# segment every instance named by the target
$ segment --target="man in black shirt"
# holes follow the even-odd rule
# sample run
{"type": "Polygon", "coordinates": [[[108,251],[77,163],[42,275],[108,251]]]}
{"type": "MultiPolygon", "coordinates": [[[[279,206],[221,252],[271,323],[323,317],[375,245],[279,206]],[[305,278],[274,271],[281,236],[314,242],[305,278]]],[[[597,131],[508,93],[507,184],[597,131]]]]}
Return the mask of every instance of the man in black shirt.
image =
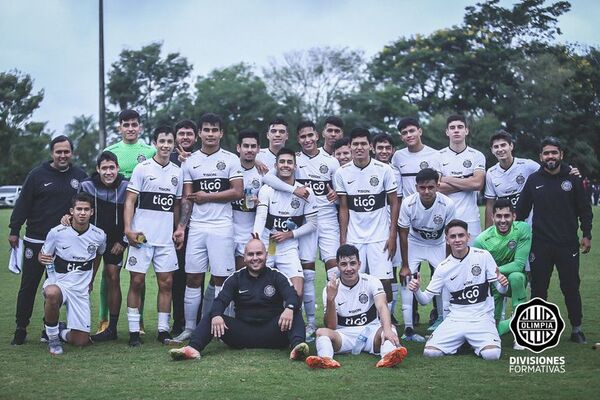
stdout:
{"type": "Polygon", "coordinates": [[[235,348],[283,348],[289,345],[293,348],[289,358],[296,360],[304,360],[308,354],[308,346],[305,342],[305,326],[299,309],[300,301],[290,281],[279,271],[265,266],[267,254],[263,243],[257,239],[253,239],[246,245],[244,257],[245,267],[233,274],[225,280],[222,290],[214,301],[210,314],[202,318],[192,335],[189,345],[179,349],[171,349],[170,354],[174,360],[193,359],[200,359],[200,353],[214,337],[220,338],[228,345],[235,348]],[[235,305],[236,315],[235,319],[223,314],[232,300],[235,305]]]}
{"type": "Polygon", "coordinates": [[[592,211],[580,177],[569,174],[569,166],[562,165],[563,153],[560,141],[552,136],[542,140],[540,151],[540,159],[542,166],[538,171],[529,176],[517,204],[517,220],[526,220],[533,206],[532,244],[530,256],[531,270],[531,296],[546,299],[549,285],[554,266],[556,265],[559,276],[561,290],[564,296],[572,329],[571,340],[577,343],[586,343],[585,336],[581,330],[582,316],[582,304],[579,289],[580,284],[579,271],[579,247],[584,254],[589,253],[591,246],[592,211]],[[578,237],[578,219],[583,235],[580,243],[578,237]]]}
{"type": "Polygon", "coordinates": [[[20,287],[17,298],[16,317],[16,328],[11,345],[23,345],[27,334],[26,328],[29,324],[39,284],[46,267],[38,261],[38,256],[49,230],[60,223],[61,217],[67,213],[73,196],[77,193],[81,181],[85,179],[87,175],[82,169],[71,164],[73,147],[69,138],[63,135],[54,138],[50,144],[52,160],[39,165],[29,173],[23,185],[22,192],[17,200],[11,216],[9,225],[10,229],[8,240],[11,247],[16,248],[19,242],[19,235],[22,225],[27,221],[26,231],[23,239],[24,257],[20,287]]]}

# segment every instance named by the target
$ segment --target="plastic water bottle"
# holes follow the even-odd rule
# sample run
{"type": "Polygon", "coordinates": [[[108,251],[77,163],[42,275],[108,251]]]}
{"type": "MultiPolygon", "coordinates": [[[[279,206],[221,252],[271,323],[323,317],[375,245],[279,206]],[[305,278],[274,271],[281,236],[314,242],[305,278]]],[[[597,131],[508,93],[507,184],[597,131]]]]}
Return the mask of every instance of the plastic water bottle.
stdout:
{"type": "Polygon", "coordinates": [[[292,231],[298,228],[297,224],[292,220],[291,219],[287,219],[286,222],[286,226],[289,231],[292,231]]]}
{"type": "Polygon", "coordinates": [[[53,264],[48,264],[46,267],[46,271],[49,283],[53,284],[57,282],[57,273],[56,273],[54,264],[52,263],[53,264]]]}
{"type": "Polygon", "coordinates": [[[353,355],[357,355],[361,353],[364,349],[366,345],[371,330],[369,326],[367,324],[360,333],[355,342],[351,352],[352,352],[353,355]]]}
{"type": "Polygon", "coordinates": [[[244,189],[244,205],[246,210],[251,210],[255,208],[254,192],[253,188],[249,187],[248,187],[244,189]]]}

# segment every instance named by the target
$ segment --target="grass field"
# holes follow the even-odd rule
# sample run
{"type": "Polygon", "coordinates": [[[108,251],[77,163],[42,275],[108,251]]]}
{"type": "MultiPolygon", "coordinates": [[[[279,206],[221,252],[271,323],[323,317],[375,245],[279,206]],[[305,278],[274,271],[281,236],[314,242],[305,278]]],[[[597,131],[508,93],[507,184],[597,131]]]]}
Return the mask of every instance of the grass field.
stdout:
{"type": "MultiPolygon", "coordinates": [[[[600,391],[600,351],[591,350],[591,344],[600,340],[600,244],[595,240],[591,254],[582,257],[581,275],[584,310],[584,328],[589,345],[576,345],[569,341],[570,330],[568,323],[558,347],[544,352],[542,356],[566,356],[565,374],[509,374],[509,356],[534,356],[529,352],[512,351],[512,335],[503,336],[503,356],[498,362],[486,362],[471,355],[452,356],[433,360],[422,357],[423,344],[406,343],[409,354],[403,364],[393,369],[375,369],[376,357],[367,355],[336,357],[342,365],[341,369],[310,371],[305,364],[288,360],[288,351],[232,350],[217,342],[209,344],[200,361],[174,363],[168,358],[167,348],[156,342],[156,310],[152,305],[156,290],[154,276],[149,274],[147,281],[146,335],[143,347],[132,349],[127,346],[127,324],[123,307],[119,324],[119,339],[116,343],[100,344],[79,349],[67,345],[63,357],[50,357],[46,345],[38,342],[42,326],[42,295],[38,296],[26,344],[22,346],[9,345],[14,329],[15,300],[20,278],[7,271],[8,245],[6,239],[10,210],[0,210],[0,225],[3,233],[0,246],[0,334],[0,399],[38,398],[85,399],[91,398],[164,399],[194,398],[213,399],[315,399],[367,399],[392,398],[415,399],[455,398],[474,399],[504,398],[541,399],[562,398],[587,399],[598,398],[600,391]]],[[[566,320],[566,312],[555,274],[551,286],[549,300],[558,303],[566,320]]],[[[97,293],[93,293],[93,327],[97,322],[97,293]]],[[[122,272],[123,290],[127,289],[128,275],[122,272]]],[[[420,310],[422,319],[428,315],[430,307],[420,310]]],[[[324,274],[321,268],[318,282],[322,289],[324,274]]],[[[596,222],[594,237],[600,238],[600,230],[596,222]]],[[[424,335],[424,325],[416,329],[424,335]]]]}

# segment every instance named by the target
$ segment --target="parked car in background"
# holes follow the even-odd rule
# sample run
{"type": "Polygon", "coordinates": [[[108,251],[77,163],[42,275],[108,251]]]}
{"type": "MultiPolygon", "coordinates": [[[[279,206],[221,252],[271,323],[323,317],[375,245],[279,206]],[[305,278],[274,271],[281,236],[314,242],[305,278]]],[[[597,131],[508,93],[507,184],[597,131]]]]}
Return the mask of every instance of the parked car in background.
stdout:
{"type": "Polygon", "coordinates": [[[15,203],[21,192],[22,186],[18,185],[9,185],[5,186],[0,186],[0,207],[14,207],[15,203]]]}

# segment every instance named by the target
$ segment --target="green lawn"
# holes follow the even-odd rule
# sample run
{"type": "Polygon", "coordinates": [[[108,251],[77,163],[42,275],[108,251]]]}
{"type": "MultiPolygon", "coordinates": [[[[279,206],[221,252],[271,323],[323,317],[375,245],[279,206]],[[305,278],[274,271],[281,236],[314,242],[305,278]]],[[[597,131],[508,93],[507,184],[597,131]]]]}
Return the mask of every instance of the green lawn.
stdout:
{"type": "MultiPolygon", "coordinates": [[[[7,271],[8,243],[3,238],[0,247],[0,299],[3,306],[0,311],[0,398],[12,399],[25,398],[126,398],[130,399],[181,398],[227,399],[231,398],[290,399],[320,398],[331,399],[359,398],[363,399],[390,398],[416,399],[451,398],[477,399],[502,398],[544,399],[555,398],[597,398],[599,393],[600,351],[591,350],[591,345],[600,340],[600,270],[600,245],[595,241],[591,254],[582,257],[582,293],[584,305],[584,328],[589,345],[577,345],[568,341],[570,329],[566,328],[559,347],[544,352],[543,356],[566,356],[566,370],[565,374],[535,374],[517,375],[509,373],[509,356],[535,354],[512,351],[512,336],[503,336],[503,355],[499,362],[487,362],[470,355],[453,356],[432,360],[422,357],[423,344],[408,343],[409,356],[398,368],[383,370],[374,368],[377,358],[368,355],[336,357],[343,366],[338,370],[311,371],[302,363],[288,361],[288,351],[230,350],[220,343],[210,344],[199,362],[170,362],[166,348],[156,342],[156,312],[151,305],[156,293],[154,276],[148,275],[146,317],[147,334],[142,348],[131,349],[127,345],[127,323],[123,306],[119,330],[120,337],[116,343],[100,344],[81,349],[66,346],[63,357],[50,357],[45,344],[38,343],[42,325],[42,295],[38,296],[26,345],[13,347],[9,344],[14,328],[15,300],[20,278],[7,271]]],[[[557,282],[553,278],[549,300],[558,303],[565,318],[566,312],[557,282]]],[[[7,227],[10,210],[0,210],[0,226],[7,227]]],[[[127,289],[128,275],[122,272],[123,290],[127,289]]],[[[92,312],[94,327],[96,322],[97,307],[95,303],[92,312]]],[[[319,284],[322,289],[324,274],[322,268],[319,273],[319,284]]],[[[421,316],[424,320],[430,310],[421,307],[421,316]]],[[[598,222],[594,231],[594,238],[600,237],[598,222]]],[[[425,335],[424,326],[416,330],[425,335]]],[[[97,302],[97,292],[92,297],[97,302]]],[[[398,306],[397,316],[402,316],[398,306]]]]}

